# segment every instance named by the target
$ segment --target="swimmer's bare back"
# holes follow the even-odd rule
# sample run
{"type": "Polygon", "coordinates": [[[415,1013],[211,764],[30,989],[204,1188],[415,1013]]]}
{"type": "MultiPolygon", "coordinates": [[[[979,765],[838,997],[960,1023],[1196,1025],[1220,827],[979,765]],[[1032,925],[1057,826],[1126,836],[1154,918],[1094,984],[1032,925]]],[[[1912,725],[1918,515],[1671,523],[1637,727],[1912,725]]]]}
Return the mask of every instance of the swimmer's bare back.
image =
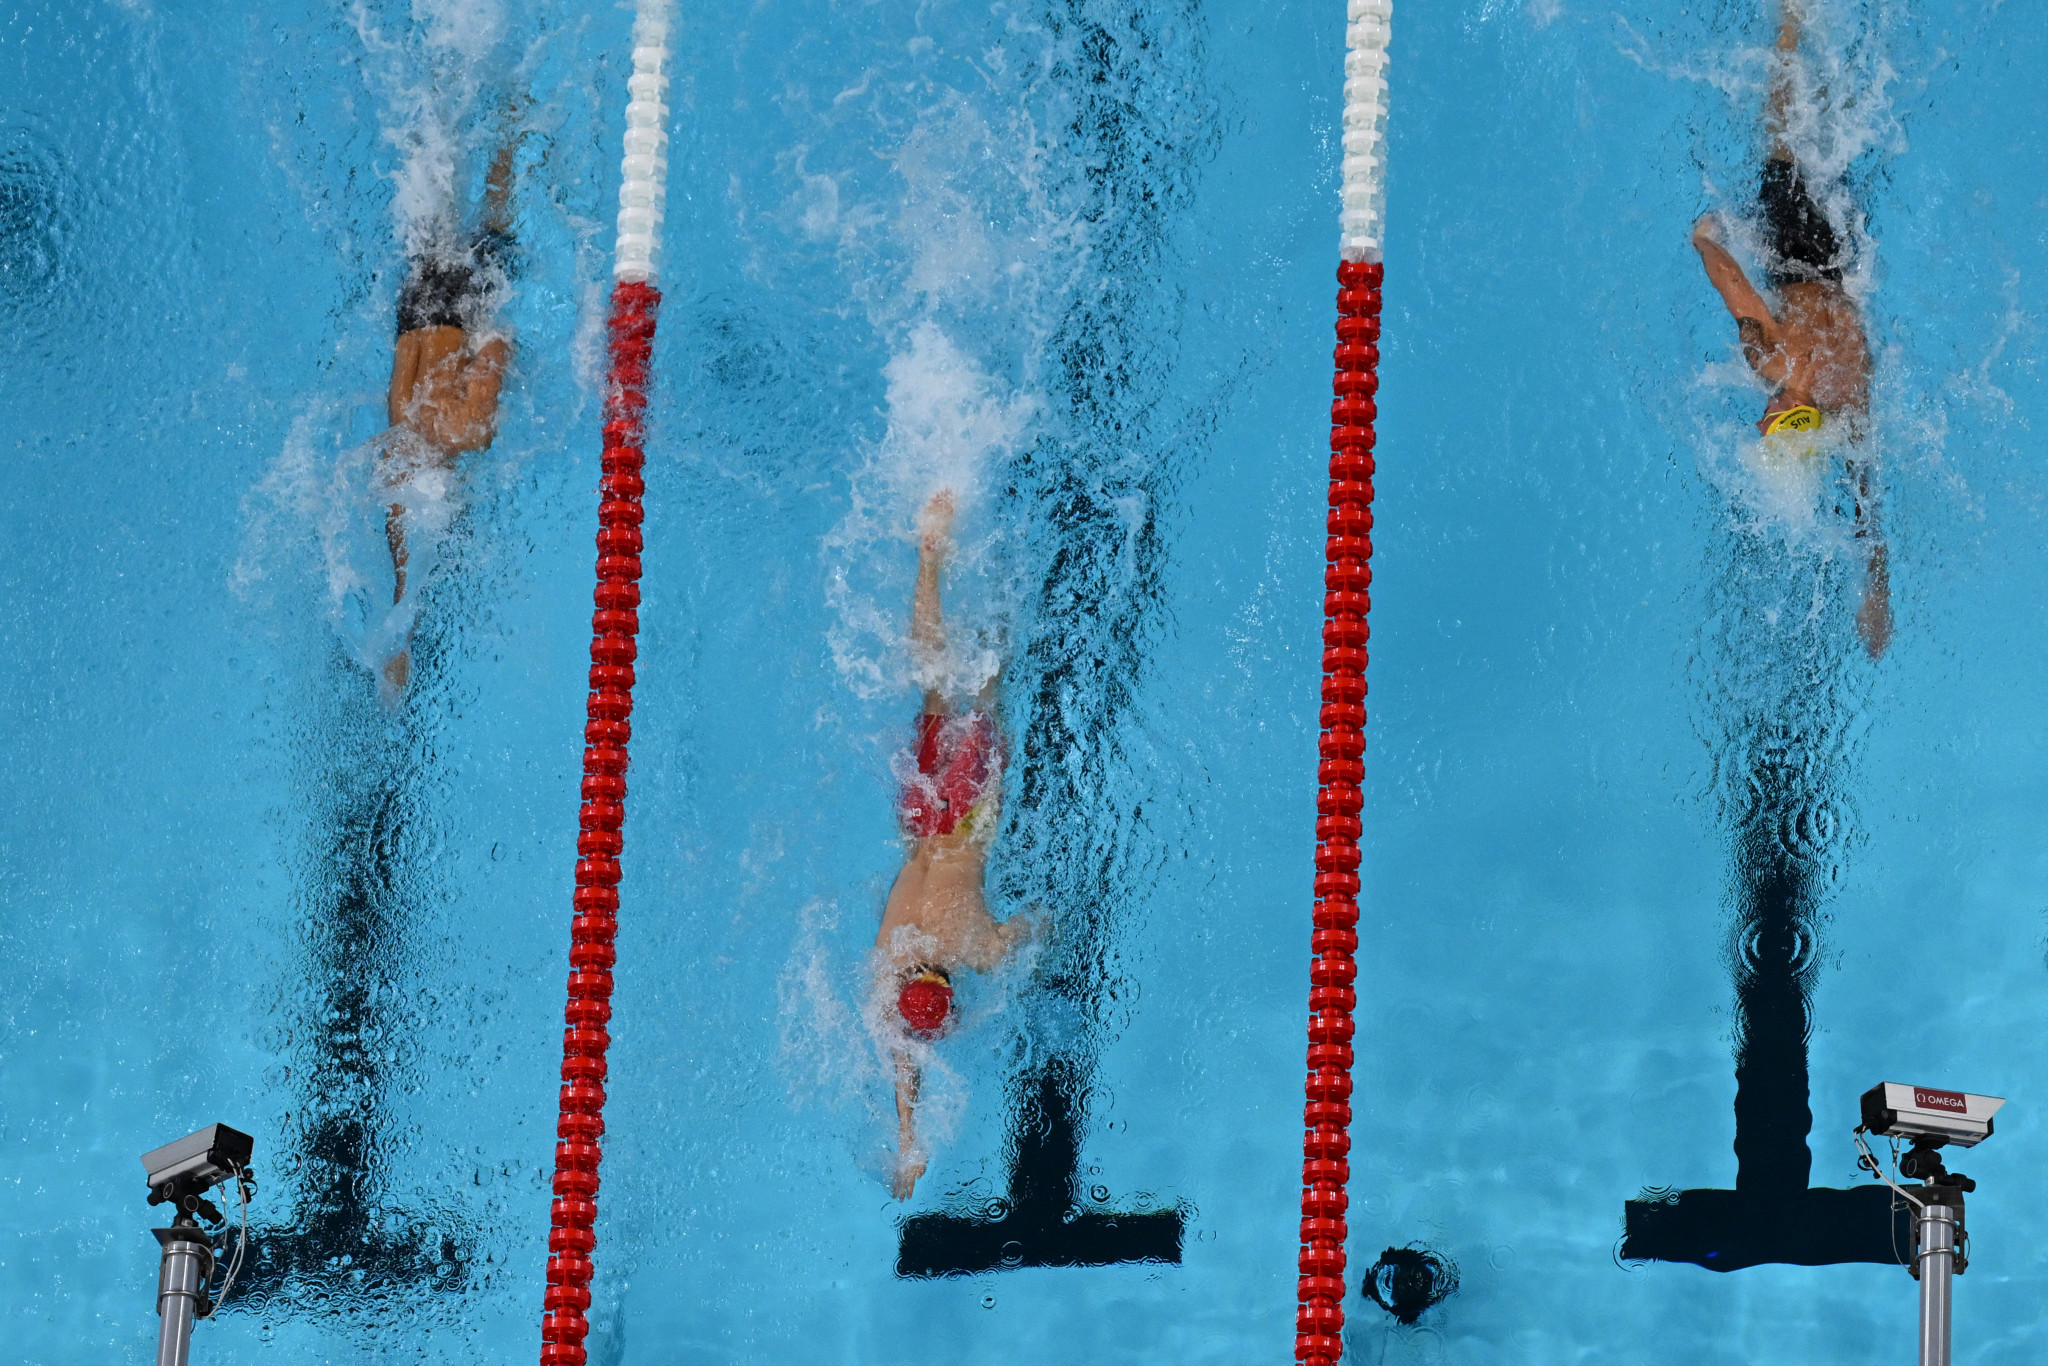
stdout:
{"type": "Polygon", "coordinates": [[[1848,411],[1860,414],[1867,407],[1870,372],[1869,352],[1859,308],[1840,283],[1832,281],[1789,281],[1778,286],[1779,307],[1772,309],[1721,241],[1717,222],[1710,214],[1697,221],[1692,239],[1709,279],[1736,321],[1745,361],[1773,390],[1763,421],[1799,404],[1811,405],[1827,415],[1848,411]]]}
{"type": "Polygon", "coordinates": [[[392,430],[415,437],[425,459],[451,463],[460,454],[488,447],[494,440],[499,403],[510,346],[503,336],[491,336],[478,343],[462,326],[432,325],[406,331],[397,338],[387,406],[392,430]]]}
{"type": "MultiPolygon", "coordinates": [[[[905,862],[890,892],[876,942],[883,956],[896,969],[922,961],[947,969],[993,970],[1028,930],[1028,921],[1017,918],[999,925],[988,911],[984,890],[987,848],[1001,800],[1001,747],[992,719],[997,681],[991,678],[965,719],[956,721],[944,696],[936,690],[926,692],[921,728],[929,752],[921,757],[939,763],[940,736],[931,732],[952,725],[956,752],[981,744],[985,752],[968,791],[929,794],[940,805],[952,797],[973,810],[926,813],[914,824],[905,862]]],[[[940,579],[949,549],[954,505],[949,491],[933,497],[920,520],[920,552],[910,634],[913,653],[924,668],[936,669],[946,646],[940,602],[940,579]]]]}
{"type": "Polygon", "coordinates": [[[955,835],[915,840],[891,889],[876,944],[891,966],[899,969],[926,962],[950,971],[961,968],[987,973],[999,965],[1022,936],[1028,924],[1020,916],[999,925],[988,911],[984,891],[987,850],[979,839],[955,835]],[[898,929],[911,931],[899,937],[898,929]]]}

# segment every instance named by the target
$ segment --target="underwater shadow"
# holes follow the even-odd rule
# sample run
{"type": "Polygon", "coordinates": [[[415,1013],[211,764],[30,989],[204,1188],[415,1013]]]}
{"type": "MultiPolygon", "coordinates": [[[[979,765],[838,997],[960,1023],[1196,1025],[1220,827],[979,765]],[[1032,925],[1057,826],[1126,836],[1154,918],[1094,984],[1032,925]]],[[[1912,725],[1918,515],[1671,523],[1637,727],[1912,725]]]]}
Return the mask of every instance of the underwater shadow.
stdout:
{"type": "Polygon", "coordinates": [[[263,1309],[279,1302],[327,1305],[335,1297],[379,1299],[401,1292],[462,1293],[474,1288],[479,1233],[458,1206],[393,1200],[387,1189],[390,1151],[397,1137],[389,1097],[406,1080],[416,1022],[404,988],[416,958],[412,942],[430,882],[437,829],[425,791],[436,710],[424,694],[435,669],[435,642],[425,632],[416,644],[416,694],[395,713],[385,711],[363,671],[338,648],[328,663],[333,690],[302,738],[312,757],[303,765],[313,832],[298,889],[303,975],[287,992],[293,1078],[299,1102],[277,1157],[268,1162],[271,1186],[289,1189],[293,1222],[252,1225],[246,1263],[223,1312],[263,1309]]]}

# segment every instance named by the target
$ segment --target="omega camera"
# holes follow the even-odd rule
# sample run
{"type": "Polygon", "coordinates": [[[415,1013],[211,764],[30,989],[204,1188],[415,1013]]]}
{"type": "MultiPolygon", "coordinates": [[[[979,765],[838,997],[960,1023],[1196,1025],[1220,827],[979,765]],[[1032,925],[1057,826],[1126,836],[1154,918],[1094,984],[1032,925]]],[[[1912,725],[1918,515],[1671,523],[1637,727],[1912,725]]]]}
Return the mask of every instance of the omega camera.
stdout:
{"type": "Polygon", "coordinates": [[[1915,1148],[1933,1148],[1948,1144],[1970,1148],[1993,1134],[1993,1115],[2006,1102],[2001,1098],[1883,1081],[1861,1096],[1862,1124],[1873,1134],[1910,1140],[1915,1148]]]}
{"type": "Polygon", "coordinates": [[[235,1176],[247,1176],[253,1153],[253,1137],[218,1122],[142,1156],[150,1190],[149,1205],[170,1203],[182,1214],[203,1213],[210,1222],[220,1223],[223,1216],[202,1197],[214,1186],[235,1176]]]}
{"type": "Polygon", "coordinates": [[[247,1208],[255,1186],[249,1168],[254,1146],[252,1137],[222,1124],[214,1124],[142,1156],[152,1205],[170,1204],[176,1212],[171,1227],[150,1229],[161,1248],[156,1306],[160,1317],[158,1366],[188,1366],[191,1331],[197,1320],[210,1317],[228,1295],[246,1254],[248,1239],[247,1208]],[[223,1224],[225,1216],[205,1197],[215,1186],[233,1180],[241,1201],[242,1236],[216,1299],[212,1286],[216,1263],[214,1237],[200,1223],[223,1224]]]}
{"type": "Polygon", "coordinates": [[[1909,1206],[1914,1238],[1908,1268],[1920,1285],[1919,1360],[1922,1366],[1948,1366],[1951,1360],[1952,1278],[1967,1270],[1970,1246],[1966,1227],[1966,1196],[1978,1188],[1972,1178],[1946,1170],[1939,1150],[1944,1146],[1973,1147],[1994,1133],[1993,1116],[2005,1104],[2004,1098],[1882,1081],[1861,1096],[1861,1123],[1854,1135],[1860,1166],[1893,1190],[1895,1214],[1901,1202],[1909,1206]],[[1865,1131],[1893,1139],[1897,1173],[1922,1184],[1904,1187],[1888,1175],[1864,1138],[1865,1131]],[[1909,1151],[1898,1155],[1896,1141],[1909,1140],[1909,1151]]]}

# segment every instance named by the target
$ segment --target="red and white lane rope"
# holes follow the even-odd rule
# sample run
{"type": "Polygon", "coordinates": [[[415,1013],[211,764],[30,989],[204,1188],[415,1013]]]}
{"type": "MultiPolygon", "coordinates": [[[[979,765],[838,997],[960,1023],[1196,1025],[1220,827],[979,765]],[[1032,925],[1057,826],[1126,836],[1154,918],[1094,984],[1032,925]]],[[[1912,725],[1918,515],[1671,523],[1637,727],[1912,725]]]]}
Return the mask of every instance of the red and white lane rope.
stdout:
{"type": "Polygon", "coordinates": [[[1391,0],[1349,0],[1343,139],[1341,234],[1327,526],[1317,839],[1298,1292],[1296,1359],[1312,1366],[1334,1366],[1341,1356],[1345,1282],[1353,1047],[1364,737],[1377,377],[1381,309],[1387,50],[1390,34],[1391,0]]]}
{"type": "Polygon", "coordinates": [[[611,303],[591,656],[558,1128],[540,1361],[545,1366],[584,1366],[594,1253],[614,963],[641,572],[644,418],[651,351],[660,296],[655,283],[665,196],[668,38],[668,0],[638,0],[636,20],[611,303]]]}

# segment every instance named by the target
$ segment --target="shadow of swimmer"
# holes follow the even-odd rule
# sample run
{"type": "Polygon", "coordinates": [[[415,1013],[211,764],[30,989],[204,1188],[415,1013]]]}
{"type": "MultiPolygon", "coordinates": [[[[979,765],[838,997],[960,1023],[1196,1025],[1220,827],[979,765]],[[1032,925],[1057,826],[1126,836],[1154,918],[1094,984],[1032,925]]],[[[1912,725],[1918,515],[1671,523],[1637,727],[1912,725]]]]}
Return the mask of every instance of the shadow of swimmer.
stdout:
{"type": "Polygon", "coordinates": [[[1079,1171],[1079,1134],[1085,1078],[1083,1066],[1071,1058],[1053,1057],[1041,1067],[1020,1075],[1013,1089],[1014,1156],[1009,1169],[1008,1196],[984,1212],[936,1212],[912,1216],[901,1223],[896,1275],[913,1278],[971,1275],[1023,1267],[1072,1267],[1181,1262],[1186,1212],[1179,1208],[1123,1211],[1085,1209],[1079,1171]]]}

